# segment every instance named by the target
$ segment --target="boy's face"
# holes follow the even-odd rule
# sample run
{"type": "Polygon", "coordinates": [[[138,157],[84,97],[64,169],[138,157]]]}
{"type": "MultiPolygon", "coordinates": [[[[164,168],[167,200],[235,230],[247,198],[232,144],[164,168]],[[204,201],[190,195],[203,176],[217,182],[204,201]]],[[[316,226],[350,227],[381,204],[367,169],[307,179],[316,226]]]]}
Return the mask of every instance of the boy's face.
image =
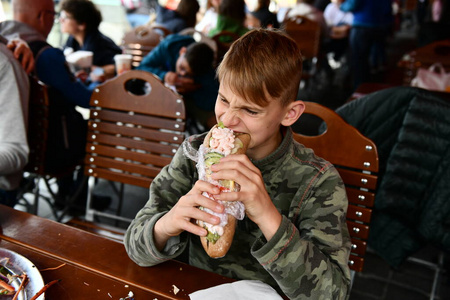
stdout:
{"type": "Polygon", "coordinates": [[[224,125],[236,132],[248,133],[252,137],[247,154],[251,159],[260,159],[265,157],[275,150],[281,142],[282,138],[280,130],[280,125],[289,126],[300,116],[303,109],[298,109],[296,105],[301,105],[293,102],[285,108],[281,106],[280,101],[273,99],[270,101],[268,106],[264,107],[259,106],[253,103],[247,102],[241,97],[233,93],[226,82],[220,84],[219,93],[216,103],[215,110],[217,121],[222,121],[224,125]]]}

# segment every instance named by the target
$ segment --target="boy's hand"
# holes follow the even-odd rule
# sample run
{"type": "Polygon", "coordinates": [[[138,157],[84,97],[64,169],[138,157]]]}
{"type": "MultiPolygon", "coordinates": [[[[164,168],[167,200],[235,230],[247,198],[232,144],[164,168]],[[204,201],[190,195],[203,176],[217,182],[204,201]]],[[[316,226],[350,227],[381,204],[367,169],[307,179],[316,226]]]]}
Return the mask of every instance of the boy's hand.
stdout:
{"type": "Polygon", "coordinates": [[[230,155],[221,159],[219,163],[212,166],[212,178],[217,180],[222,179],[231,179],[237,182],[241,187],[239,192],[224,192],[214,196],[216,199],[226,201],[240,201],[244,203],[247,216],[258,225],[267,240],[271,239],[278,229],[281,223],[282,218],[267,192],[265,186],[261,173],[253,164],[246,155],[230,155]]]}
{"type": "Polygon", "coordinates": [[[220,219],[198,208],[200,206],[207,208],[218,213],[222,213],[224,209],[223,205],[202,195],[203,192],[207,192],[215,195],[220,192],[219,188],[207,182],[199,180],[189,192],[185,196],[181,197],[174,207],[160,219],[156,223],[154,229],[154,238],[156,245],[159,250],[163,249],[168,239],[173,236],[177,236],[184,231],[187,231],[196,235],[203,236],[207,234],[206,230],[195,223],[194,220],[199,220],[216,225],[220,223],[220,219]]]}

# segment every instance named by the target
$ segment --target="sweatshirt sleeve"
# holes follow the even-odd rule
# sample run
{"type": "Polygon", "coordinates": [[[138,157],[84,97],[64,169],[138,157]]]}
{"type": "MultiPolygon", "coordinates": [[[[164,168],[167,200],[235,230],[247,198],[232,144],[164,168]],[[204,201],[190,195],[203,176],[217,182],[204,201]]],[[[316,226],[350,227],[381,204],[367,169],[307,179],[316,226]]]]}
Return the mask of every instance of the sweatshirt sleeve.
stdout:
{"type": "Polygon", "coordinates": [[[170,210],[181,197],[189,192],[193,185],[194,181],[194,177],[188,174],[193,174],[195,167],[193,164],[184,154],[181,146],[168,166],[164,167],[151,184],[149,200],[143,208],[138,213],[127,230],[124,241],[126,250],[130,258],[136,263],[141,266],[152,266],[176,257],[180,255],[186,247],[188,242],[188,235],[185,231],[180,236],[171,238],[164,249],[160,253],[156,248],[153,237],[153,228],[158,219],[170,210]]]}
{"type": "Polygon", "coordinates": [[[336,170],[332,171],[327,171],[315,182],[310,183],[310,188],[301,204],[299,214],[291,218],[283,216],[282,224],[273,238],[267,242],[263,238],[257,239],[252,248],[252,254],[277,282],[284,293],[291,299],[346,299],[350,282],[350,274],[347,266],[350,248],[350,241],[346,223],[346,214],[348,202],[343,184],[336,170]]]}
{"type": "Polygon", "coordinates": [[[83,84],[74,78],[67,66],[63,52],[59,49],[50,47],[42,51],[42,52],[37,58],[35,68],[38,78],[47,85],[53,87],[63,94],[64,98],[71,102],[72,104],[80,106],[80,107],[89,108],[90,99],[92,92],[83,84]]]}

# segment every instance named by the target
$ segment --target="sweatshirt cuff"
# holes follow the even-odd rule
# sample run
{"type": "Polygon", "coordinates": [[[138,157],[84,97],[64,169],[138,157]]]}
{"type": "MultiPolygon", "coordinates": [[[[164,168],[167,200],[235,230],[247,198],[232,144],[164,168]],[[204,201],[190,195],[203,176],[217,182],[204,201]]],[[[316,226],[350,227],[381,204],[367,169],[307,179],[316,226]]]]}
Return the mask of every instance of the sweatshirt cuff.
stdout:
{"type": "Polygon", "coordinates": [[[281,224],[277,231],[270,241],[266,240],[262,234],[255,242],[252,246],[251,251],[252,255],[263,265],[271,263],[277,259],[288,246],[291,241],[296,229],[291,222],[287,217],[283,215],[281,224]]]}
{"type": "Polygon", "coordinates": [[[156,223],[166,212],[164,212],[155,215],[150,219],[145,228],[144,236],[147,237],[145,242],[147,247],[158,259],[163,260],[173,259],[180,255],[186,248],[188,240],[188,236],[186,232],[184,232],[178,236],[172,237],[168,240],[165,247],[160,252],[156,247],[154,240],[154,232],[153,230],[156,223]]]}

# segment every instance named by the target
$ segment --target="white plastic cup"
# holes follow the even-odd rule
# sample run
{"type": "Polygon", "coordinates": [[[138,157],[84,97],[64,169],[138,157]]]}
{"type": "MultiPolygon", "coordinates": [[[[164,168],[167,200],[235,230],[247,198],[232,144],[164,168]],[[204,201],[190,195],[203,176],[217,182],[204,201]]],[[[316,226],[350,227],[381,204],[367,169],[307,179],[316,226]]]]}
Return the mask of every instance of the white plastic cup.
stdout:
{"type": "Polygon", "coordinates": [[[127,71],[131,70],[132,55],[128,54],[118,54],[114,56],[114,57],[116,69],[117,74],[119,75],[127,71]]]}

